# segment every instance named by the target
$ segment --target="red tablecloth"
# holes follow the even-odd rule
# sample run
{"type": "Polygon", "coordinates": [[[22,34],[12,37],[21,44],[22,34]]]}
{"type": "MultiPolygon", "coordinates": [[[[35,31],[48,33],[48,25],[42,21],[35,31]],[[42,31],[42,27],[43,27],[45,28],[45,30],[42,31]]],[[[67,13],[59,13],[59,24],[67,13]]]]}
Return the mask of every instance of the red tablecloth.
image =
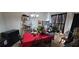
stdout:
{"type": "Polygon", "coordinates": [[[21,46],[24,46],[22,47],[27,46],[32,46],[32,45],[34,41],[43,40],[47,40],[54,39],[54,36],[49,35],[45,34],[38,34],[34,35],[31,33],[27,33],[29,32],[25,33],[24,33],[21,46]]]}

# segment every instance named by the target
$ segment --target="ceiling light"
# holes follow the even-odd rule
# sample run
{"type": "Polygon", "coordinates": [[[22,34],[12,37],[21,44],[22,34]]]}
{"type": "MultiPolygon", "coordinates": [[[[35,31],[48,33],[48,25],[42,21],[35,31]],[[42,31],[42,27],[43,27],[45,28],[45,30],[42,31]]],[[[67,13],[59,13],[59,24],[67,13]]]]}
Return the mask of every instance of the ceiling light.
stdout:
{"type": "Polygon", "coordinates": [[[32,14],[29,16],[34,17],[39,17],[39,15],[37,14],[32,14]]]}
{"type": "Polygon", "coordinates": [[[38,13],[36,16],[37,17],[39,17],[38,13]]]}

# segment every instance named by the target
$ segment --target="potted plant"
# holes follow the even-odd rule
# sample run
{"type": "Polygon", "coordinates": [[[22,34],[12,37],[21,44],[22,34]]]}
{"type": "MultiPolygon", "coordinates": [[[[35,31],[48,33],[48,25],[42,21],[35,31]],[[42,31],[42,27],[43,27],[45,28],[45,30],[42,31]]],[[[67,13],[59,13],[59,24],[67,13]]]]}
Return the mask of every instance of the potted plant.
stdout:
{"type": "Polygon", "coordinates": [[[57,27],[55,26],[52,27],[52,32],[54,33],[58,33],[59,31],[57,27]]]}
{"type": "Polygon", "coordinates": [[[54,26],[50,26],[48,29],[48,33],[53,34],[53,35],[59,32],[58,27],[54,26]]]}
{"type": "Polygon", "coordinates": [[[38,26],[37,31],[37,32],[41,34],[44,33],[44,27],[42,26],[38,26]]]}

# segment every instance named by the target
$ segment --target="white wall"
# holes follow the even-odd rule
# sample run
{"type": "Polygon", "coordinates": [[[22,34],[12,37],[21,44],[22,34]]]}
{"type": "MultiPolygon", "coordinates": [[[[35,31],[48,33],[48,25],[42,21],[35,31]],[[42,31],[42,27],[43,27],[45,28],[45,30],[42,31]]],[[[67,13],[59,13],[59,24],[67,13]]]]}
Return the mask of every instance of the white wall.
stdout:
{"type": "MultiPolygon", "coordinates": [[[[9,13],[5,12],[7,13],[3,13],[6,24],[6,30],[15,29],[20,29],[21,27],[21,15],[24,14],[30,15],[31,13],[18,12],[7,12],[9,13]]],[[[39,16],[38,20],[45,19],[45,15],[40,13],[39,12],[40,18],[39,16]]]]}
{"type": "Polygon", "coordinates": [[[17,29],[21,28],[20,27],[20,19],[21,21],[20,17],[21,19],[20,13],[3,13],[4,18],[6,26],[6,30],[17,29]]]}
{"type": "Polygon", "coordinates": [[[66,31],[70,31],[71,27],[73,21],[74,13],[69,13],[71,12],[67,13],[67,16],[65,25],[64,34],[66,31]]]}
{"type": "Polygon", "coordinates": [[[5,22],[3,18],[3,14],[0,12],[0,33],[5,31],[5,22]]]}

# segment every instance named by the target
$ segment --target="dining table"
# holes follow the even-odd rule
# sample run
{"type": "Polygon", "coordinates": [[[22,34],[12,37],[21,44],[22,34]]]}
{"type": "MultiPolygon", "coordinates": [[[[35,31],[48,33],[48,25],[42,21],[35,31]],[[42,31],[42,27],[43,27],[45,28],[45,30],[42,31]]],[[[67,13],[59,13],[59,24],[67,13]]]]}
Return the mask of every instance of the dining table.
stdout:
{"type": "Polygon", "coordinates": [[[44,34],[46,33],[41,34],[39,33],[35,34],[27,32],[23,34],[23,37],[21,41],[23,42],[20,44],[22,47],[31,47],[33,44],[38,42],[39,41],[44,40],[42,41],[47,41],[54,40],[54,35],[44,34]]]}

